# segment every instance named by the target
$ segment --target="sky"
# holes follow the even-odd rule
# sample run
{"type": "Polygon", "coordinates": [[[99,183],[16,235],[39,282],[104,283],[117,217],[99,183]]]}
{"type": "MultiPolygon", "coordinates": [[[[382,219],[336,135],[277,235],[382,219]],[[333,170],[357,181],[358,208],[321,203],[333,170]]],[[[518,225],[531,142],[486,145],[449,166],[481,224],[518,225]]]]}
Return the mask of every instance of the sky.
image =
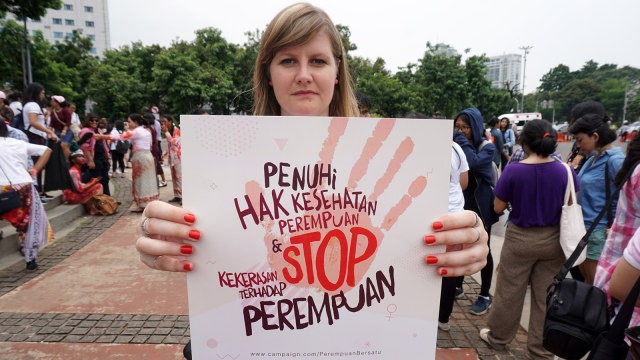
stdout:
{"type": "MultiPolygon", "coordinates": [[[[378,56],[385,60],[387,69],[394,72],[410,63],[415,63],[423,56],[427,42],[449,44],[465,57],[472,55],[494,56],[513,53],[523,54],[521,47],[532,46],[526,59],[525,80],[525,93],[534,92],[542,76],[558,64],[568,65],[571,71],[579,70],[589,59],[601,64],[612,63],[621,67],[627,65],[640,68],[640,0],[527,0],[441,0],[437,1],[397,0],[390,1],[376,0],[316,0],[308,2],[325,10],[335,23],[348,26],[351,32],[351,41],[359,48],[351,54],[375,60],[378,56]],[[470,49],[468,55],[464,55],[465,49],[470,49]]],[[[246,32],[264,28],[281,9],[295,2],[279,0],[108,0],[112,49],[140,40],[145,45],[157,44],[167,46],[177,39],[189,41],[195,39],[195,30],[207,27],[219,28],[227,41],[242,45],[246,40],[246,32]]]]}

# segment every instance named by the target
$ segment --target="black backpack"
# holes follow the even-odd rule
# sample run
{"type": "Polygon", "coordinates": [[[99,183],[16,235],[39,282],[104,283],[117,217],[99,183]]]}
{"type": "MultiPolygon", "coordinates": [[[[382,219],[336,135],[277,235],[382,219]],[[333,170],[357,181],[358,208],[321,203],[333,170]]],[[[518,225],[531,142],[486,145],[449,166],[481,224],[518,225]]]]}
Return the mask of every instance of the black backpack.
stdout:
{"type": "Polygon", "coordinates": [[[11,122],[11,127],[22,131],[26,133],[31,126],[30,126],[25,129],[22,113],[17,113],[13,118],[11,122]]]}

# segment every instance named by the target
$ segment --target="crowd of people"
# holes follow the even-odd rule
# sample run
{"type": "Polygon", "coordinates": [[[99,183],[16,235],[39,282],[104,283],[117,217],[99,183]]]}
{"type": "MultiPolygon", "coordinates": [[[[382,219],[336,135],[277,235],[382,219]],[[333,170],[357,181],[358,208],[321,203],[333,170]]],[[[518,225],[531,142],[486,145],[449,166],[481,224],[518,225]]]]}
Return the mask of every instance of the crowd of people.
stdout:
{"type": "MultiPolygon", "coordinates": [[[[629,143],[626,156],[614,143],[617,138],[602,104],[591,101],[574,106],[569,121],[569,131],[575,138],[575,145],[565,163],[557,150],[557,133],[546,120],[529,121],[517,135],[507,118],[488,120],[489,138],[482,113],[476,108],[463,109],[455,117],[452,132],[451,167],[448,214],[437,219],[424,239],[426,246],[447,245],[447,253],[426,257],[424,261],[443,277],[438,325],[444,331],[450,330],[449,319],[455,300],[464,296],[463,277],[481,272],[481,289],[470,310],[476,316],[488,315],[488,328],[480,331],[479,336],[493,348],[502,349],[515,338],[528,286],[531,291],[531,308],[527,344],[529,356],[535,359],[554,359],[542,344],[547,288],[566,259],[559,242],[560,218],[567,187],[573,182],[586,227],[590,227],[626,173],[634,171],[605,217],[596,225],[587,245],[587,260],[572,270],[572,276],[606,290],[615,311],[640,274],[640,200],[639,196],[640,171],[633,166],[640,158],[640,138],[636,137],[629,143]],[[491,228],[506,211],[509,215],[499,261],[495,265],[490,248],[491,228]],[[494,294],[490,294],[494,269],[499,266],[494,294]]],[[[122,176],[131,163],[132,191],[141,219],[138,224],[141,234],[135,245],[142,262],[152,269],[179,272],[192,271],[196,265],[188,259],[194,248],[187,242],[201,239],[195,216],[187,209],[159,201],[159,187],[167,185],[161,162],[168,161],[173,182],[173,202],[182,204],[180,130],[171,115],[133,114],[111,126],[94,114],[88,114],[80,129],[77,115],[61,95],[46,101],[43,86],[35,83],[30,85],[22,96],[13,94],[0,113],[6,122],[0,123],[0,158],[2,191],[16,190],[19,194],[22,212],[14,211],[2,214],[17,228],[24,243],[28,270],[43,240],[28,237],[41,230],[31,229],[28,213],[42,213],[42,201],[46,201],[41,173],[53,150],[46,144],[61,143],[61,151],[68,160],[72,187],[64,191],[66,201],[85,204],[89,213],[96,213],[91,199],[94,194],[109,194],[109,176],[122,176]],[[10,113],[21,112],[27,142],[13,139],[10,113]],[[161,150],[162,134],[166,137],[167,149],[161,150]],[[20,169],[16,168],[11,157],[19,157],[20,169]]],[[[272,116],[371,116],[372,104],[365,94],[353,92],[340,33],[322,10],[308,4],[294,4],[282,10],[268,26],[262,37],[254,72],[254,114],[272,116]],[[290,96],[302,90],[315,96],[290,96]]],[[[640,311],[637,307],[631,325],[640,323],[640,311]]],[[[31,215],[31,221],[41,229],[44,223],[31,215]]],[[[190,358],[190,349],[187,345],[184,356],[190,358]]]]}
{"type": "Polygon", "coordinates": [[[20,206],[2,212],[2,219],[9,221],[17,230],[20,240],[20,250],[25,257],[27,271],[36,270],[37,248],[53,239],[53,233],[48,223],[43,205],[53,198],[46,191],[62,190],[62,200],[70,204],[82,204],[90,215],[106,214],[98,209],[99,199],[110,194],[110,177],[123,177],[128,168],[132,168],[133,194],[138,206],[135,212],[141,212],[148,202],[158,199],[159,187],[167,186],[162,169],[162,158],[167,157],[174,176],[174,197],[171,201],[181,202],[180,131],[171,115],[162,115],[163,126],[152,114],[139,115],[131,114],[127,121],[117,120],[111,125],[108,120],[93,113],[87,113],[83,122],[75,111],[75,104],[67,102],[63,96],[57,95],[47,97],[43,86],[38,83],[31,83],[23,93],[15,92],[7,96],[0,90],[0,135],[3,139],[0,158],[2,193],[17,191],[21,202],[20,206]],[[162,134],[160,129],[164,130],[169,146],[165,154],[161,153],[162,134]],[[148,166],[143,166],[143,159],[149,160],[148,166]],[[139,135],[132,138],[134,132],[139,135]]]}

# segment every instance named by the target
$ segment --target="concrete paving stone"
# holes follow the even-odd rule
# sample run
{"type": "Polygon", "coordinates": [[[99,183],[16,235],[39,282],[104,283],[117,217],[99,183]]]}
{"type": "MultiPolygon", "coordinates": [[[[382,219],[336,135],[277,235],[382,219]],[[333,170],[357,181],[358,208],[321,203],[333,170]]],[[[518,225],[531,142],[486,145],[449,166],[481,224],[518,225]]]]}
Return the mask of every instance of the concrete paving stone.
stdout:
{"type": "Polygon", "coordinates": [[[162,321],[164,318],[164,316],[162,315],[152,315],[147,319],[150,321],[162,321]]]}
{"type": "Polygon", "coordinates": [[[121,334],[122,335],[135,335],[139,333],[140,329],[138,328],[125,328],[121,334]]]}
{"type": "Polygon", "coordinates": [[[91,328],[95,326],[96,325],[98,321],[96,320],[83,320],[82,322],[77,325],[77,327],[87,327],[91,328]]]}
{"type": "Polygon", "coordinates": [[[71,333],[74,329],[74,327],[68,326],[61,326],[53,333],[58,334],[67,334],[71,333]]]}
{"type": "Polygon", "coordinates": [[[450,331],[449,334],[451,339],[454,340],[462,340],[466,339],[464,333],[456,331],[450,331]]]}
{"type": "Polygon", "coordinates": [[[122,328],[127,327],[128,323],[127,321],[119,320],[114,320],[110,326],[111,327],[115,327],[122,328]]]}
{"type": "Polygon", "coordinates": [[[177,320],[180,321],[184,321],[189,322],[189,316],[187,315],[180,315],[177,320]]]}
{"type": "Polygon", "coordinates": [[[145,342],[148,344],[161,344],[166,336],[162,335],[153,335],[145,342]]]}
{"type": "Polygon", "coordinates": [[[167,336],[163,341],[164,344],[180,344],[181,337],[179,336],[167,336]]]}
{"type": "Polygon", "coordinates": [[[55,316],[55,319],[60,320],[66,320],[72,318],[73,314],[65,313],[60,313],[55,316]]]}
{"type": "Polygon", "coordinates": [[[169,321],[175,321],[179,318],[178,317],[177,315],[168,315],[164,317],[164,320],[169,321]]]}
{"type": "Polygon", "coordinates": [[[138,334],[145,335],[153,335],[155,331],[155,328],[141,328],[143,329],[139,329],[138,334]]]}
{"type": "Polygon", "coordinates": [[[190,329],[186,329],[184,337],[185,336],[191,337],[190,336],[190,329]]]}
{"type": "Polygon", "coordinates": [[[465,315],[458,313],[452,313],[451,316],[451,318],[456,319],[465,319],[465,315]]]}
{"type": "Polygon", "coordinates": [[[21,332],[25,329],[23,326],[19,326],[15,325],[17,326],[9,326],[4,332],[8,334],[17,334],[21,332]]]}
{"type": "Polygon", "coordinates": [[[460,328],[463,332],[467,333],[468,332],[476,332],[477,330],[477,328],[473,326],[461,326],[460,328]]]}
{"type": "Polygon", "coordinates": [[[19,319],[5,319],[2,321],[2,325],[8,326],[12,326],[17,324],[19,321],[19,319]]]}
{"type": "Polygon", "coordinates": [[[67,326],[72,326],[74,327],[78,325],[82,320],[67,320],[65,324],[67,326]]]}
{"type": "Polygon", "coordinates": [[[25,318],[30,319],[36,319],[40,317],[40,314],[36,313],[29,313],[31,314],[26,314],[25,318]]]}
{"type": "Polygon", "coordinates": [[[186,336],[184,337],[180,340],[180,344],[185,345],[190,341],[190,337],[186,336]]]}
{"type": "Polygon", "coordinates": [[[96,327],[100,328],[109,327],[111,325],[112,321],[108,320],[107,321],[103,320],[99,320],[95,326],[96,327]]]}
{"type": "Polygon", "coordinates": [[[102,335],[106,332],[106,328],[91,328],[87,334],[90,335],[98,336],[102,335]]]}
{"type": "Polygon", "coordinates": [[[130,343],[134,337],[135,336],[129,335],[121,335],[117,336],[114,342],[117,343],[130,343]]]}
{"type": "Polygon", "coordinates": [[[101,320],[103,316],[102,314],[92,314],[88,316],[87,320],[101,320]]]}
{"type": "Polygon", "coordinates": [[[185,331],[184,329],[179,329],[175,328],[171,330],[170,335],[173,336],[179,336],[179,337],[183,336],[185,331]]]}
{"type": "Polygon", "coordinates": [[[49,342],[59,342],[63,340],[66,335],[52,334],[48,336],[47,336],[44,341],[49,342]]]}
{"type": "Polygon", "coordinates": [[[135,321],[146,321],[148,319],[149,315],[143,315],[137,314],[139,315],[134,315],[132,319],[130,320],[135,321]]]}
{"type": "Polygon", "coordinates": [[[28,339],[29,342],[39,342],[44,341],[44,340],[46,337],[46,335],[34,334],[36,335],[31,335],[28,339]]]}
{"type": "Polygon", "coordinates": [[[10,318],[15,319],[22,319],[24,317],[24,313],[12,313],[10,317],[10,318]]]}
{"type": "Polygon", "coordinates": [[[450,348],[454,347],[453,343],[449,340],[445,339],[438,339],[436,343],[437,347],[442,348],[450,348]]]}
{"type": "Polygon", "coordinates": [[[143,327],[144,323],[144,321],[129,321],[127,325],[127,327],[134,327],[138,328],[143,327]]]}
{"type": "Polygon", "coordinates": [[[96,341],[96,343],[111,343],[116,339],[116,335],[101,335],[96,341]]]}
{"type": "Polygon", "coordinates": [[[178,320],[180,321],[176,321],[174,325],[174,328],[187,328],[189,327],[189,323],[188,321],[184,321],[178,320]]]}
{"type": "Polygon", "coordinates": [[[159,326],[160,321],[146,321],[143,326],[143,327],[147,328],[151,327],[155,328],[159,326]]]}
{"type": "Polygon", "coordinates": [[[45,326],[50,323],[49,322],[49,321],[45,319],[36,319],[32,324],[32,326],[36,326],[41,327],[45,326]]]}
{"type": "MultiPolygon", "coordinates": [[[[485,356],[480,359],[483,360],[501,360],[501,359],[502,358],[500,358],[495,355],[488,355],[490,356],[485,356]]],[[[504,360],[504,358],[502,359],[502,360],[504,360]]]]}
{"type": "Polygon", "coordinates": [[[0,334],[0,342],[4,342],[6,341],[14,335],[12,334],[0,334]]]}
{"type": "Polygon", "coordinates": [[[86,335],[89,331],[92,328],[86,327],[77,327],[73,329],[70,334],[75,335],[86,335]]]}
{"type": "Polygon", "coordinates": [[[164,320],[162,322],[161,320],[158,326],[159,327],[173,327],[174,321],[170,321],[164,320]]]}
{"type": "Polygon", "coordinates": [[[116,318],[119,316],[116,314],[107,314],[102,317],[102,320],[108,320],[112,321],[117,319],[116,318]]]}
{"type": "Polygon", "coordinates": [[[154,334],[157,335],[169,335],[171,331],[171,328],[163,328],[159,327],[155,329],[154,334]]]}
{"type": "Polygon", "coordinates": [[[110,327],[109,329],[108,327],[105,333],[105,334],[110,335],[117,335],[121,334],[124,330],[124,328],[118,328],[110,327]]]}
{"type": "Polygon", "coordinates": [[[128,321],[132,320],[133,316],[134,315],[128,314],[119,314],[116,320],[128,321]]]}
{"type": "Polygon", "coordinates": [[[464,340],[453,340],[454,343],[456,347],[463,348],[467,348],[471,347],[470,343],[468,341],[464,340]]]}
{"type": "Polygon", "coordinates": [[[76,320],[85,320],[89,315],[90,314],[85,314],[80,313],[76,314],[73,314],[73,317],[72,315],[71,319],[76,320]]]}
{"type": "Polygon", "coordinates": [[[41,334],[53,334],[57,328],[55,327],[50,327],[46,326],[48,327],[44,327],[37,331],[39,332],[36,333],[41,334]]]}
{"type": "Polygon", "coordinates": [[[64,338],[64,342],[69,342],[76,343],[81,342],[81,339],[85,336],[81,335],[68,335],[64,338]]]}
{"type": "Polygon", "coordinates": [[[48,325],[49,326],[58,327],[63,325],[66,321],[67,320],[51,320],[48,325]]]}
{"type": "Polygon", "coordinates": [[[522,343],[526,343],[527,341],[527,336],[523,334],[517,334],[515,338],[515,340],[522,343]]]}
{"type": "Polygon", "coordinates": [[[129,342],[131,343],[135,343],[139,344],[146,343],[146,342],[149,337],[148,335],[137,335],[129,342]]]}
{"type": "Polygon", "coordinates": [[[29,335],[23,334],[16,334],[12,336],[8,341],[15,342],[22,342],[26,341],[29,337],[29,335]]]}
{"type": "Polygon", "coordinates": [[[1,325],[0,326],[0,333],[2,333],[10,326],[1,325]]]}
{"type": "Polygon", "coordinates": [[[448,333],[448,332],[438,329],[437,336],[437,338],[438,340],[443,339],[449,339],[450,337],[448,333]]]}
{"type": "Polygon", "coordinates": [[[95,342],[95,340],[99,337],[96,335],[86,335],[78,342],[85,343],[91,343],[95,342]]]}

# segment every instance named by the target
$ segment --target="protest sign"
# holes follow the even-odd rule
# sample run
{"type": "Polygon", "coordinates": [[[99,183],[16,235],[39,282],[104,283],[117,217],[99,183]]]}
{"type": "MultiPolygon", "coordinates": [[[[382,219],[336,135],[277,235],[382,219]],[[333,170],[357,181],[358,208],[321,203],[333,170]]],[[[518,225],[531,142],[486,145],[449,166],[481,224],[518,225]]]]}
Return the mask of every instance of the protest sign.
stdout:
{"type": "Polygon", "coordinates": [[[434,359],[441,278],[434,267],[425,265],[425,255],[444,251],[444,247],[427,247],[422,240],[430,232],[433,219],[447,213],[452,124],[450,120],[295,117],[181,116],[184,205],[198,217],[195,226],[203,234],[191,258],[196,265],[188,279],[192,348],[195,359],[417,359],[434,359]]]}

